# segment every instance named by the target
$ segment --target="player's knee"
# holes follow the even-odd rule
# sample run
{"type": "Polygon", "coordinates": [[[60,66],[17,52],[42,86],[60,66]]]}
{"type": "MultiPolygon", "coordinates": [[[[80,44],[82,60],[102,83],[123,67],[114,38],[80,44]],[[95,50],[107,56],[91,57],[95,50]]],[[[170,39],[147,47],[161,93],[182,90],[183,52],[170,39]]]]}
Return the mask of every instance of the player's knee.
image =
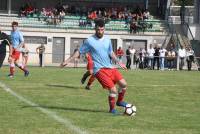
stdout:
{"type": "Polygon", "coordinates": [[[119,84],[120,88],[126,88],[127,86],[127,84],[125,80],[122,80],[122,82],[121,80],[119,84]]]}
{"type": "Polygon", "coordinates": [[[118,92],[116,88],[117,87],[112,87],[114,88],[110,88],[109,92],[110,90],[110,93],[114,94],[117,94],[118,92]]]}

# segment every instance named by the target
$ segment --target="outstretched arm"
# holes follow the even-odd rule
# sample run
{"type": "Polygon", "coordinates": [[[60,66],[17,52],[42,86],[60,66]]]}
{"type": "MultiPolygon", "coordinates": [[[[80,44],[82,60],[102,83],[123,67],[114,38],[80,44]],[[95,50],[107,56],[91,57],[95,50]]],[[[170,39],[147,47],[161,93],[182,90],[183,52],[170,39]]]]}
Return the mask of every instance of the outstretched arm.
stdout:
{"type": "Polygon", "coordinates": [[[70,57],[60,64],[60,66],[61,68],[65,66],[72,60],[79,57],[80,54],[79,51],[75,51],[73,54],[73,55],[70,56],[70,57]]]}
{"type": "Polygon", "coordinates": [[[113,51],[111,54],[111,56],[112,60],[116,62],[121,68],[126,70],[127,69],[125,65],[118,60],[117,57],[113,51]]]}

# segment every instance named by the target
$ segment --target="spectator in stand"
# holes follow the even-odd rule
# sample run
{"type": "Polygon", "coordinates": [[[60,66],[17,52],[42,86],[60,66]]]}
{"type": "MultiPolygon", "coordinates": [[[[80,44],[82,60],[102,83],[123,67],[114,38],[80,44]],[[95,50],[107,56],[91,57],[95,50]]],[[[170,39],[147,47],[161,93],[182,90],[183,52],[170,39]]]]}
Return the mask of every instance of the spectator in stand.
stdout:
{"type": "Polygon", "coordinates": [[[165,57],[167,50],[162,46],[160,50],[159,51],[160,55],[159,53],[160,59],[160,70],[162,70],[163,71],[165,66],[164,62],[165,64],[165,57]]]}
{"type": "Polygon", "coordinates": [[[183,70],[184,62],[185,62],[186,52],[185,48],[182,46],[181,45],[178,51],[178,56],[180,61],[179,62],[179,69],[182,70],[183,70]]]}
{"type": "Polygon", "coordinates": [[[63,9],[60,13],[59,17],[61,17],[59,19],[61,23],[64,19],[65,15],[65,13],[63,9]]]}
{"type": "Polygon", "coordinates": [[[130,23],[130,33],[136,33],[137,31],[137,22],[133,19],[130,23]]]}
{"type": "Polygon", "coordinates": [[[122,58],[124,54],[124,52],[122,48],[120,47],[119,47],[116,52],[116,55],[119,61],[122,62],[122,58]]]}
{"type": "Polygon", "coordinates": [[[148,49],[147,50],[148,57],[149,61],[148,59],[149,63],[148,61],[149,67],[149,69],[153,69],[154,53],[155,53],[154,47],[153,49],[152,44],[150,44],[150,48],[148,49]]]}
{"type": "Polygon", "coordinates": [[[194,63],[194,52],[191,47],[189,47],[186,52],[187,58],[187,63],[188,71],[191,71],[192,63],[193,61],[194,63]]]}
{"type": "Polygon", "coordinates": [[[143,14],[143,20],[148,20],[150,15],[149,11],[146,9],[143,14]]]}

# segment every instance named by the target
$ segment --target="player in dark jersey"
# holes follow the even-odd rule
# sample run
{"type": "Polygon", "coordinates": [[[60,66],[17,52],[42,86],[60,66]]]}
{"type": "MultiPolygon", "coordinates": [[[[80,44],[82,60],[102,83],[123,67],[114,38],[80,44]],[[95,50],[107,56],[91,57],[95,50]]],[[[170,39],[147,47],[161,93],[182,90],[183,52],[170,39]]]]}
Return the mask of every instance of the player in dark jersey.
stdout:
{"type": "Polygon", "coordinates": [[[6,47],[8,44],[9,48],[9,54],[8,61],[11,61],[12,49],[11,45],[11,41],[8,35],[5,33],[1,31],[1,26],[0,28],[0,67],[1,69],[4,60],[6,56],[6,47]]]}
{"type": "Polygon", "coordinates": [[[85,88],[85,89],[90,90],[91,88],[90,87],[95,79],[95,76],[93,74],[93,63],[91,55],[88,53],[86,53],[87,65],[87,71],[83,76],[81,80],[81,83],[84,84],[84,83],[89,76],[90,76],[89,80],[85,88]]]}

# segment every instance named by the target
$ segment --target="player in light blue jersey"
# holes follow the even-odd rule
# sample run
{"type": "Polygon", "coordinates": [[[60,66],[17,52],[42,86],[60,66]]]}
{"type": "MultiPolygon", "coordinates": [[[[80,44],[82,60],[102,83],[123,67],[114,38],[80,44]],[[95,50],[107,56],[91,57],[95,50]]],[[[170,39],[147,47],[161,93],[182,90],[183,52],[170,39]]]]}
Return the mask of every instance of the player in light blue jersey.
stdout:
{"type": "Polygon", "coordinates": [[[22,70],[24,71],[24,75],[25,77],[29,75],[29,72],[26,67],[23,66],[18,64],[18,63],[20,56],[22,48],[25,44],[24,43],[24,39],[22,34],[18,29],[18,22],[14,22],[16,21],[12,22],[11,40],[12,44],[12,54],[11,58],[12,56],[10,63],[10,74],[8,76],[12,78],[14,75],[15,70],[15,66],[16,66],[22,70]]]}
{"type": "Polygon", "coordinates": [[[98,18],[95,22],[95,34],[91,36],[85,41],[84,42],[78,51],[71,56],[59,66],[63,67],[66,66],[70,61],[77,57],[81,54],[89,53],[91,54],[94,66],[93,68],[93,72],[95,76],[101,84],[103,88],[108,89],[109,93],[108,99],[110,108],[109,111],[110,112],[114,114],[118,113],[115,108],[115,105],[125,107],[127,103],[125,102],[124,101],[124,96],[126,91],[127,85],[126,81],[125,80],[117,69],[112,66],[112,62],[110,61],[114,60],[121,68],[126,69],[125,65],[119,62],[115,54],[112,49],[112,47],[111,40],[106,36],[104,34],[105,27],[104,20],[98,18]],[[119,84],[119,90],[117,91],[115,84],[119,84]],[[117,102],[116,100],[117,94],[118,95],[117,102]]]}

